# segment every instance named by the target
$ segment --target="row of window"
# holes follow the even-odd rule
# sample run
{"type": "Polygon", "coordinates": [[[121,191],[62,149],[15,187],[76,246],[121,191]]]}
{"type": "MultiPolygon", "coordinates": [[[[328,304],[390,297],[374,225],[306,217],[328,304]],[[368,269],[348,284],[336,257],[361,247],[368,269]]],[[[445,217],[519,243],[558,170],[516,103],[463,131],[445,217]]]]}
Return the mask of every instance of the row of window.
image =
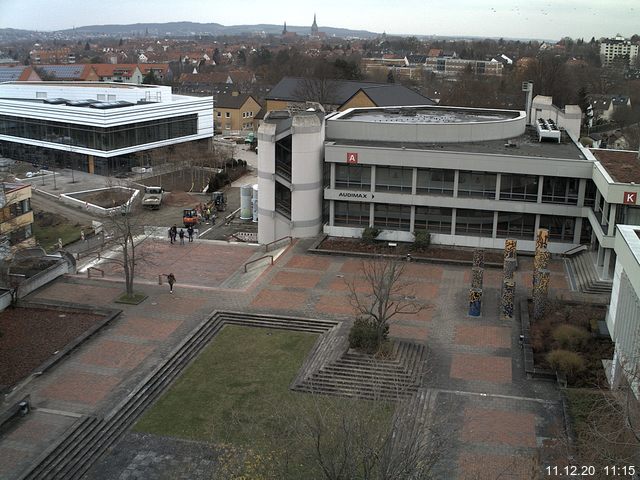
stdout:
{"type": "MultiPolygon", "coordinates": [[[[250,111],[248,112],[242,112],[242,118],[251,118],[254,116],[254,112],[250,111]]],[[[229,112],[225,112],[225,118],[231,118],[231,113],[229,112]]],[[[217,117],[221,117],[222,112],[218,111],[217,110],[216,115],[217,117]]]]}
{"type": "MultiPolygon", "coordinates": [[[[444,207],[423,207],[415,206],[414,230],[426,230],[431,233],[451,234],[454,209],[456,214],[454,231],[456,235],[492,237],[495,223],[497,238],[513,238],[530,240],[534,239],[536,215],[516,212],[497,212],[497,221],[493,211],[466,209],[455,209],[444,207]]],[[[411,219],[411,207],[406,205],[382,204],[374,204],[373,226],[382,229],[410,231],[411,219]]],[[[370,204],[353,202],[334,201],[334,226],[365,227],[370,226],[370,204]]],[[[573,243],[575,224],[575,217],[540,215],[540,228],[548,228],[551,240],[573,243]]]]}
{"type": "Polygon", "coordinates": [[[175,117],[135,123],[106,128],[60,122],[47,121],[13,116],[0,115],[0,134],[16,137],[32,139],[72,146],[84,147],[102,151],[108,151],[193,135],[197,134],[197,113],[175,117]]]}
{"type": "MultiPolygon", "coordinates": [[[[538,201],[539,175],[523,175],[501,174],[498,199],[534,202],[538,201]]],[[[459,171],[457,196],[462,197],[496,199],[497,173],[470,171],[459,171]]],[[[416,194],[434,194],[448,196],[454,196],[455,170],[417,168],[416,194]]],[[[376,169],[375,192],[394,192],[411,194],[413,187],[413,168],[401,167],[378,167],[376,169]]],[[[542,189],[542,202],[572,205],[577,205],[579,178],[553,177],[544,177],[542,189]]],[[[335,188],[342,189],[371,190],[371,166],[347,165],[335,165],[335,188]]],[[[586,192],[590,199],[595,198],[595,189],[586,192]]]]}
{"type": "Polygon", "coordinates": [[[30,198],[8,205],[1,209],[0,210],[0,222],[6,222],[31,211],[30,198]]]}

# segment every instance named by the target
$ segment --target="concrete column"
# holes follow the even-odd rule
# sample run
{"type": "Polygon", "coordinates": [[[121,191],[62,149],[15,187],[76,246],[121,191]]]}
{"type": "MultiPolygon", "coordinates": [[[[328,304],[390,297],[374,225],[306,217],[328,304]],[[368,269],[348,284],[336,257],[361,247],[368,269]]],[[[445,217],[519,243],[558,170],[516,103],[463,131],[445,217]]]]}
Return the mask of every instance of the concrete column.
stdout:
{"type": "Polygon", "coordinates": [[[497,238],[497,230],[498,216],[498,212],[496,211],[494,211],[493,225],[492,228],[492,238],[497,238]]]}
{"type": "Polygon", "coordinates": [[[455,235],[456,229],[456,223],[457,209],[453,208],[452,210],[451,229],[451,235],[455,235]]]}
{"type": "Polygon", "coordinates": [[[585,179],[580,179],[579,183],[578,192],[578,201],[577,206],[582,207],[584,206],[586,190],[586,184],[587,180],[585,179]]]}
{"type": "Polygon", "coordinates": [[[329,224],[330,226],[334,226],[335,214],[335,207],[334,200],[330,200],[329,203],[329,224]]]}
{"type": "Polygon", "coordinates": [[[456,198],[458,197],[459,176],[459,170],[455,170],[454,176],[454,180],[453,197],[456,198]]]}
{"type": "MultiPolygon", "coordinates": [[[[334,163],[330,163],[330,187],[331,189],[335,189],[336,171],[336,164],[334,163]]],[[[333,223],[330,224],[333,225],[333,223]]]]}
{"type": "Polygon", "coordinates": [[[374,203],[372,202],[370,203],[369,222],[369,226],[372,227],[373,227],[374,223],[374,203]]]}
{"type": "Polygon", "coordinates": [[[94,156],[92,155],[87,155],[88,165],[88,173],[92,174],[94,173],[95,167],[94,156]]]}
{"type": "Polygon", "coordinates": [[[540,228],[540,214],[536,214],[535,218],[534,229],[534,235],[533,240],[535,241],[536,236],[535,232],[539,232],[538,231],[540,228]]]}
{"type": "MultiPolygon", "coordinates": [[[[415,208],[417,208],[413,205],[411,206],[410,221],[410,232],[415,232],[415,208]]],[[[413,188],[415,189],[415,182],[413,188]]],[[[415,173],[415,168],[414,171],[415,173]]]]}
{"type": "Polygon", "coordinates": [[[606,235],[611,236],[615,235],[615,223],[617,208],[617,204],[610,204],[609,210],[609,214],[608,219],[609,217],[608,231],[606,235]]]}
{"type": "Polygon", "coordinates": [[[417,168],[413,168],[412,171],[412,189],[411,191],[412,195],[416,195],[417,193],[417,168]]]}
{"type": "Polygon", "coordinates": [[[501,187],[501,173],[497,173],[496,178],[496,187],[495,200],[499,200],[500,193],[501,187]]]}
{"type": "Polygon", "coordinates": [[[596,188],[595,200],[594,211],[596,211],[599,207],[601,196],[599,189],[596,188]]]}
{"type": "Polygon", "coordinates": [[[542,197],[544,180],[544,176],[540,175],[539,178],[538,190],[537,195],[537,203],[542,203],[542,197]]]}
{"type": "Polygon", "coordinates": [[[575,221],[574,232],[573,243],[575,244],[579,244],[581,235],[583,217],[576,217],[575,221]]]}
{"type": "Polygon", "coordinates": [[[373,165],[371,167],[371,186],[370,190],[372,193],[375,192],[376,174],[376,167],[377,166],[373,165]]]}
{"type": "Polygon", "coordinates": [[[598,247],[597,260],[597,266],[599,266],[599,267],[603,265],[604,255],[604,249],[599,243],[598,247]]]}

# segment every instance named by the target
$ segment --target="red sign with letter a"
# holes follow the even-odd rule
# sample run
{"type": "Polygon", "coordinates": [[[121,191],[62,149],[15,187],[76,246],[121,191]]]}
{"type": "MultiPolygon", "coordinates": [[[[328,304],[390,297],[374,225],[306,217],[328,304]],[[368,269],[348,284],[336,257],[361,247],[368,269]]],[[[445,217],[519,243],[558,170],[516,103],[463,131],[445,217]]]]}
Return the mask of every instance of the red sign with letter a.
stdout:
{"type": "Polygon", "coordinates": [[[347,163],[350,164],[357,164],[358,162],[358,153],[350,152],[348,152],[347,155],[347,163]]]}
{"type": "Polygon", "coordinates": [[[635,205],[637,201],[637,192],[624,192],[623,204],[628,204],[635,205]]]}

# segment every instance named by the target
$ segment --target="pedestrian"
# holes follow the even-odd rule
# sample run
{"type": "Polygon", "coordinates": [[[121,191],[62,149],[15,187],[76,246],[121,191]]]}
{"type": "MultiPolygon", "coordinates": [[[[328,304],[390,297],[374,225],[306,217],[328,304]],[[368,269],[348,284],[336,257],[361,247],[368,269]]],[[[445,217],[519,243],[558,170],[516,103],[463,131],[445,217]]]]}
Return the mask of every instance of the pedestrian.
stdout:
{"type": "Polygon", "coordinates": [[[211,214],[211,210],[208,206],[205,211],[205,219],[208,223],[209,222],[211,214]]]}
{"type": "Polygon", "coordinates": [[[184,245],[184,241],[185,233],[183,229],[181,228],[178,233],[180,240],[180,244],[183,245],[184,245]]]}
{"type": "Polygon", "coordinates": [[[172,244],[176,241],[177,233],[177,228],[175,224],[170,228],[169,236],[170,235],[171,242],[172,244]]]}
{"type": "Polygon", "coordinates": [[[173,293],[173,287],[176,281],[176,279],[173,273],[171,273],[167,275],[167,280],[169,284],[170,288],[170,293],[173,293]]]}
{"type": "Polygon", "coordinates": [[[187,229],[188,239],[189,242],[193,242],[193,237],[194,231],[193,226],[190,225],[187,229]]]}
{"type": "Polygon", "coordinates": [[[212,225],[215,225],[216,218],[216,214],[214,213],[213,213],[211,219],[212,221],[212,225]]]}
{"type": "Polygon", "coordinates": [[[82,231],[81,229],[80,234],[81,241],[85,241],[85,234],[83,230],[82,231]]]}

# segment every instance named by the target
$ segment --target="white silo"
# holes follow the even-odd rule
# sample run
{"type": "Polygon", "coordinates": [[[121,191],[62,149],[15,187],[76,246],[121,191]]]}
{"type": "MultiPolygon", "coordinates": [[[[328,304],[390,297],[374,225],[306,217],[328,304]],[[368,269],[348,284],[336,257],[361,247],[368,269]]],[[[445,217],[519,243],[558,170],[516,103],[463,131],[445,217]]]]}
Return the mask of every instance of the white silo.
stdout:
{"type": "Polygon", "coordinates": [[[240,220],[251,220],[253,216],[252,209],[252,200],[253,186],[249,184],[240,187],[240,220]]]}
{"type": "Polygon", "coordinates": [[[252,204],[253,222],[258,222],[258,184],[254,184],[252,189],[253,191],[252,204]]]}

